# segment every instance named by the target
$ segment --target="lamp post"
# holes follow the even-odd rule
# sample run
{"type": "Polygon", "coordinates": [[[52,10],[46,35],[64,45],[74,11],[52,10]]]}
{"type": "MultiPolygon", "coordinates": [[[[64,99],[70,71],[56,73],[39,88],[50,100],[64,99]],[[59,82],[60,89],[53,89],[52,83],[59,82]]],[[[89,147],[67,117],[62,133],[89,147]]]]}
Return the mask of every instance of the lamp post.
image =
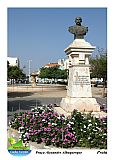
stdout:
{"type": "Polygon", "coordinates": [[[29,60],[29,84],[31,81],[30,77],[31,69],[30,64],[32,60],[29,60]]]}

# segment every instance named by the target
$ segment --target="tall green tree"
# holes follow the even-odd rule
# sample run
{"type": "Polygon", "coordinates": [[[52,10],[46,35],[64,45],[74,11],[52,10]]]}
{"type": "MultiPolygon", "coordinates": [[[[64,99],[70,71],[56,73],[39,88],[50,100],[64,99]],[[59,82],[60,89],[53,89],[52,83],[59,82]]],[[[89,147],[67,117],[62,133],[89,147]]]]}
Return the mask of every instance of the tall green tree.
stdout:
{"type": "Polygon", "coordinates": [[[108,80],[107,79],[107,53],[103,53],[103,54],[98,55],[94,58],[92,58],[90,59],[91,69],[91,77],[94,78],[103,78],[104,81],[108,80]]]}
{"type": "Polygon", "coordinates": [[[17,80],[19,79],[23,79],[27,76],[22,72],[24,71],[19,68],[20,67],[14,66],[9,66],[7,61],[7,68],[8,66],[7,71],[7,78],[9,79],[13,79],[17,80]]]}
{"type": "Polygon", "coordinates": [[[107,53],[105,52],[100,52],[102,53],[98,55],[94,58],[92,58],[90,59],[91,69],[91,78],[103,78],[103,83],[104,81],[103,85],[103,89],[102,96],[105,97],[105,92],[107,77],[107,53]]]}

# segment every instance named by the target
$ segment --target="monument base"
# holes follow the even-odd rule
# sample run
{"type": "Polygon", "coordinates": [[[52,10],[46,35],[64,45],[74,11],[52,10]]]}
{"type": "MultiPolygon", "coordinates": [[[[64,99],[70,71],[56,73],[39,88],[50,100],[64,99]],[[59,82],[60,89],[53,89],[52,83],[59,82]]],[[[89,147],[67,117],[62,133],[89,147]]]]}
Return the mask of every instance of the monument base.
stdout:
{"type": "Polygon", "coordinates": [[[62,98],[62,99],[60,104],[61,108],[67,112],[72,112],[74,109],[79,111],[80,112],[100,112],[100,107],[95,98],[80,98],[66,97],[67,98],[62,98]]]}

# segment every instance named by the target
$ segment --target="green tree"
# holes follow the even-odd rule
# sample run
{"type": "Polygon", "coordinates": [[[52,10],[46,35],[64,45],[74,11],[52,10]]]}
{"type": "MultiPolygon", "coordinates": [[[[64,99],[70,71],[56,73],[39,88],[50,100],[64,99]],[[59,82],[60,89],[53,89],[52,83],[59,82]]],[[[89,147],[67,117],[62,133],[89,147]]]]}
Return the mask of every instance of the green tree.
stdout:
{"type": "Polygon", "coordinates": [[[46,78],[53,79],[51,78],[56,79],[67,79],[67,70],[63,70],[59,69],[60,68],[56,66],[56,67],[42,68],[40,69],[40,73],[39,77],[42,78],[46,78]]]}
{"type": "Polygon", "coordinates": [[[103,90],[102,95],[104,98],[105,94],[105,90],[107,78],[107,53],[102,50],[101,54],[99,51],[100,54],[95,57],[96,58],[92,58],[90,59],[91,69],[91,78],[103,78],[103,90]]]}
{"type": "Polygon", "coordinates": [[[16,66],[8,66],[8,62],[7,65],[8,69],[7,67],[8,73],[7,71],[8,76],[7,74],[8,79],[13,79],[17,80],[20,79],[24,79],[26,76],[20,68],[16,66]]]}
{"type": "Polygon", "coordinates": [[[96,57],[91,59],[90,61],[91,67],[91,77],[94,78],[103,78],[104,81],[108,80],[107,79],[107,55],[108,54],[104,53],[102,54],[101,54],[97,56],[96,57]]]}

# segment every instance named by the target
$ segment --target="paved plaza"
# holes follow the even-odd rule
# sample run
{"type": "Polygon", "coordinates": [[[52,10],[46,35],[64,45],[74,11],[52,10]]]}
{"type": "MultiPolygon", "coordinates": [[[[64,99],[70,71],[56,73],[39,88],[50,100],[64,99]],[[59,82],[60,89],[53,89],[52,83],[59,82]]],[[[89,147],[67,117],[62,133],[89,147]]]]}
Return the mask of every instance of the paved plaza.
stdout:
{"type": "MultiPolygon", "coordinates": [[[[29,89],[26,93],[26,90],[20,91],[18,90],[13,92],[8,92],[8,122],[12,117],[12,116],[15,112],[26,111],[30,110],[35,107],[39,105],[54,104],[59,105],[63,96],[64,98],[66,95],[67,90],[61,89],[63,90],[51,90],[51,89],[48,91],[38,91],[40,90],[33,92],[29,91],[29,89]]],[[[107,97],[103,98],[102,95],[103,88],[93,87],[92,88],[92,96],[96,98],[98,103],[102,106],[104,105],[105,108],[104,108],[106,111],[107,103],[107,97]]]]}

